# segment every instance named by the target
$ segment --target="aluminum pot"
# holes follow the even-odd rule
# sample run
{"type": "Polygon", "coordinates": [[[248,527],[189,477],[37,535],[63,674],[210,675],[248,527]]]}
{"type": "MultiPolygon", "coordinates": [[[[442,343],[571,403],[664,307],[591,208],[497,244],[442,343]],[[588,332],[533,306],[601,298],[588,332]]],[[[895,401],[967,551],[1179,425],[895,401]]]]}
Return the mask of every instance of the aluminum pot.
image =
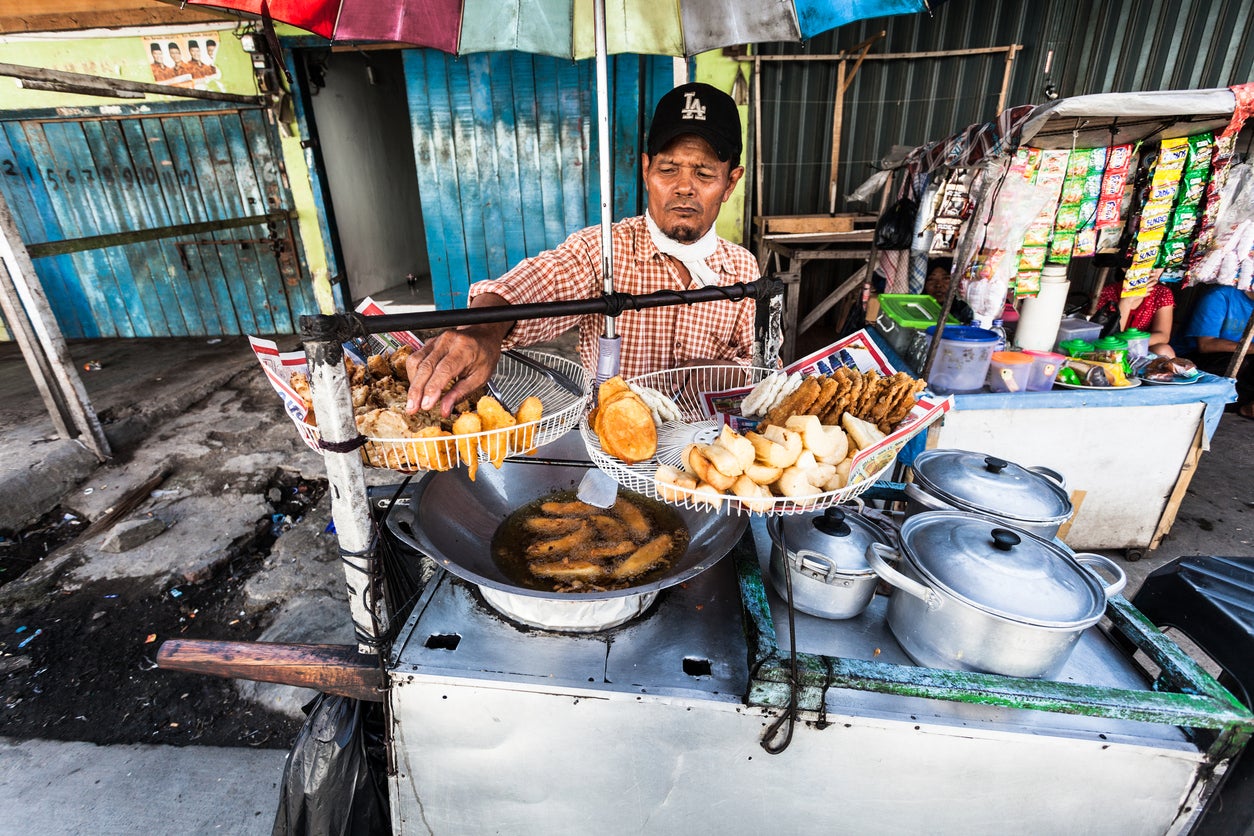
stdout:
{"type": "Polygon", "coordinates": [[[952,449],[939,449],[922,452],[913,461],[914,481],[906,483],[907,517],[926,511],[959,510],[991,518],[1047,539],[1055,537],[1062,524],[1072,516],[1074,510],[1061,476],[1048,468],[1022,466],[988,454],[952,449]]]}
{"type": "Polygon", "coordinates": [[[929,667],[976,671],[1023,677],[1055,677],[1064,666],[1084,630],[1101,620],[1108,598],[1122,591],[1127,578],[1115,562],[1096,554],[1073,554],[1059,543],[974,515],[951,511],[924,512],[905,520],[900,532],[901,554],[876,543],[869,546],[866,558],[876,573],[896,588],[890,598],[887,619],[891,631],[914,662],[929,667]],[[1100,566],[1115,578],[1108,584],[1089,567],[1100,566]],[[900,571],[888,565],[887,559],[900,557],[900,571]]]}
{"type": "Polygon", "coordinates": [[[766,525],[772,544],[768,574],[776,592],[786,599],[787,574],[791,574],[794,607],[801,612],[828,619],[847,619],[861,614],[874,594],[879,579],[866,561],[866,550],[872,543],[887,544],[886,536],[873,523],[833,505],[823,513],[769,517],[766,525]]]}

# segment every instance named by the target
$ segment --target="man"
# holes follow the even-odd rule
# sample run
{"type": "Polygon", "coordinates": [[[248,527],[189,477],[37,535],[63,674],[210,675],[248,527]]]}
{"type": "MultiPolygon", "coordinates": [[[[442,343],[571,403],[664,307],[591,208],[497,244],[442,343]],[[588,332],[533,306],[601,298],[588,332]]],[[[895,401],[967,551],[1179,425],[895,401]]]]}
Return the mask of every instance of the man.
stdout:
{"type": "Polygon", "coordinates": [[[199,43],[195,40],[188,40],[188,46],[189,60],[185,65],[193,78],[194,79],[202,78],[213,74],[217,71],[214,68],[202,62],[199,43]]]}
{"type": "MultiPolygon", "coordinates": [[[[721,205],[728,200],[743,174],[739,115],[732,97],[707,84],[691,83],[671,90],[657,103],[641,164],[648,198],[646,215],[614,223],[612,234],[616,291],[635,294],[729,284],[758,279],[757,261],[747,250],[718,238],[713,228],[721,205]]],[[[407,411],[432,408],[438,403],[446,416],[455,402],[488,380],[503,348],[550,340],[573,326],[580,327],[580,359],[589,370],[595,370],[604,319],[600,314],[468,326],[444,332],[406,362],[411,383],[407,411]],[[450,381],[454,386],[441,397],[450,381]]],[[[676,366],[715,363],[748,364],[752,350],[755,305],[752,299],[624,312],[615,322],[622,341],[621,372],[625,378],[676,366]]],[[[603,291],[600,227],[591,227],[572,234],[561,246],[524,261],[498,280],[477,282],[470,290],[470,307],[491,306],[598,297],[603,291]]]]}
{"type": "Polygon", "coordinates": [[[152,43],[150,47],[150,52],[151,62],[150,66],[153,76],[155,82],[161,82],[166,81],[174,77],[174,72],[172,68],[166,64],[162,47],[159,43],[152,43]]]}
{"type": "MultiPolygon", "coordinates": [[[[1248,322],[1254,313],[1254,290],[1240,290],[1231,286],[1219,285],[1202,290],[1202,297],[1196,307],[1186,335],[1196,338],[1197,349],[1190,357],[1200,369],[1223,376],[1234,353],[1238,348],[1248,322]]],[[[1237,410],[1242,417],[1254,419],[1254,355],[1248,354],[1236,374],[1237,410]]]]}

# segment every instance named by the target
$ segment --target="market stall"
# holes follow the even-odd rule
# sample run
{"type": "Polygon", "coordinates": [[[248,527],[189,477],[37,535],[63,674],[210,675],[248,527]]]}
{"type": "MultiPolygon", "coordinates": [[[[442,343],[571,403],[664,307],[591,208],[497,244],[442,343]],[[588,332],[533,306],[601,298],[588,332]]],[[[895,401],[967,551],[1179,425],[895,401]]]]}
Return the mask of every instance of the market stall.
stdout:
{"type": "Polygon", "coordinates": [[[889,276],[889,288],[920,294],[926,264],[952,260],[952,279],[939,307],[948,315],[964,302],[975,329],[968,334],[942,323],[928,340],[918,335],[911,360],[936,388],[955,393],[955,408],[928,435],[927,446],[971,448],[1049,466],[1066,476],[1079,508],[1066,537],[1072,547],[1126,549],[1133,560],[1168,533],[1200,454],[1206,450],[1224,405],[1235,399],[1232,382],[1173,363],[1163,375],[1150,374],[1149,335],[1063,314],[1075,305],[1073,291],[1089,280],[1095,300],[1104,283],[1115,280],[1111,265],[1125,266],[1117,298],[1144,296],[1159,279],[1249,285],[1246,201],[1241,192],[1248,166],[1234,161],[1235,145],[1249,111],[1249,85],[1230,89],[1089,95],[1006,111],[994,122],[915,150],[906,160],[907,190],[919,205],[900,276],[889,276]],[[1042,385],[1038,385],[1043,362],[1054,375],[1042,385]]]}

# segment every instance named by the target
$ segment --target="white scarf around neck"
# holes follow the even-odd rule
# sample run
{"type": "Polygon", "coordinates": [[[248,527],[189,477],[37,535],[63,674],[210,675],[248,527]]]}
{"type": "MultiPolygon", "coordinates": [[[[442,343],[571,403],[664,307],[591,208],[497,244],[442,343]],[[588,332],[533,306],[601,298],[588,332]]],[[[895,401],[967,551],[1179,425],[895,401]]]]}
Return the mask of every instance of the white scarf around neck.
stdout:
{"type": "Polygon", "coordinates": [[[690,244],[681,243],[663,233],[646,210],[645,216],[646,224],[652,240],[659,252],[677,258],[687,269],[695,286],[718,286],[719,280],[716,271],[705,262],[717,249],[718,238],[713,225],[702,238],[690,244]]]}

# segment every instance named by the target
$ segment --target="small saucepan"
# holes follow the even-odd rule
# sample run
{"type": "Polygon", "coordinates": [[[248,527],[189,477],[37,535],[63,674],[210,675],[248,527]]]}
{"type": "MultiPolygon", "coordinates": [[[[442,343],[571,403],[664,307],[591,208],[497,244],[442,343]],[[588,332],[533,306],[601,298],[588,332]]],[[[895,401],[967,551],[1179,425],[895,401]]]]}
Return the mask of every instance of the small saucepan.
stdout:
{"type": "Polygon", "coordinates": [[[798,611],[829,619],[847,619],[861,614],[874,595],[879,579],[865,558],[871,544],[887,545],[887,539],[877,525],[834,505],[822,513],[769,517],[767,523],[767,530],[772,542],[769,570],[770,581],[781,597],[786,597],[786,573],[792,574],[793,604],[798,611]]]}

